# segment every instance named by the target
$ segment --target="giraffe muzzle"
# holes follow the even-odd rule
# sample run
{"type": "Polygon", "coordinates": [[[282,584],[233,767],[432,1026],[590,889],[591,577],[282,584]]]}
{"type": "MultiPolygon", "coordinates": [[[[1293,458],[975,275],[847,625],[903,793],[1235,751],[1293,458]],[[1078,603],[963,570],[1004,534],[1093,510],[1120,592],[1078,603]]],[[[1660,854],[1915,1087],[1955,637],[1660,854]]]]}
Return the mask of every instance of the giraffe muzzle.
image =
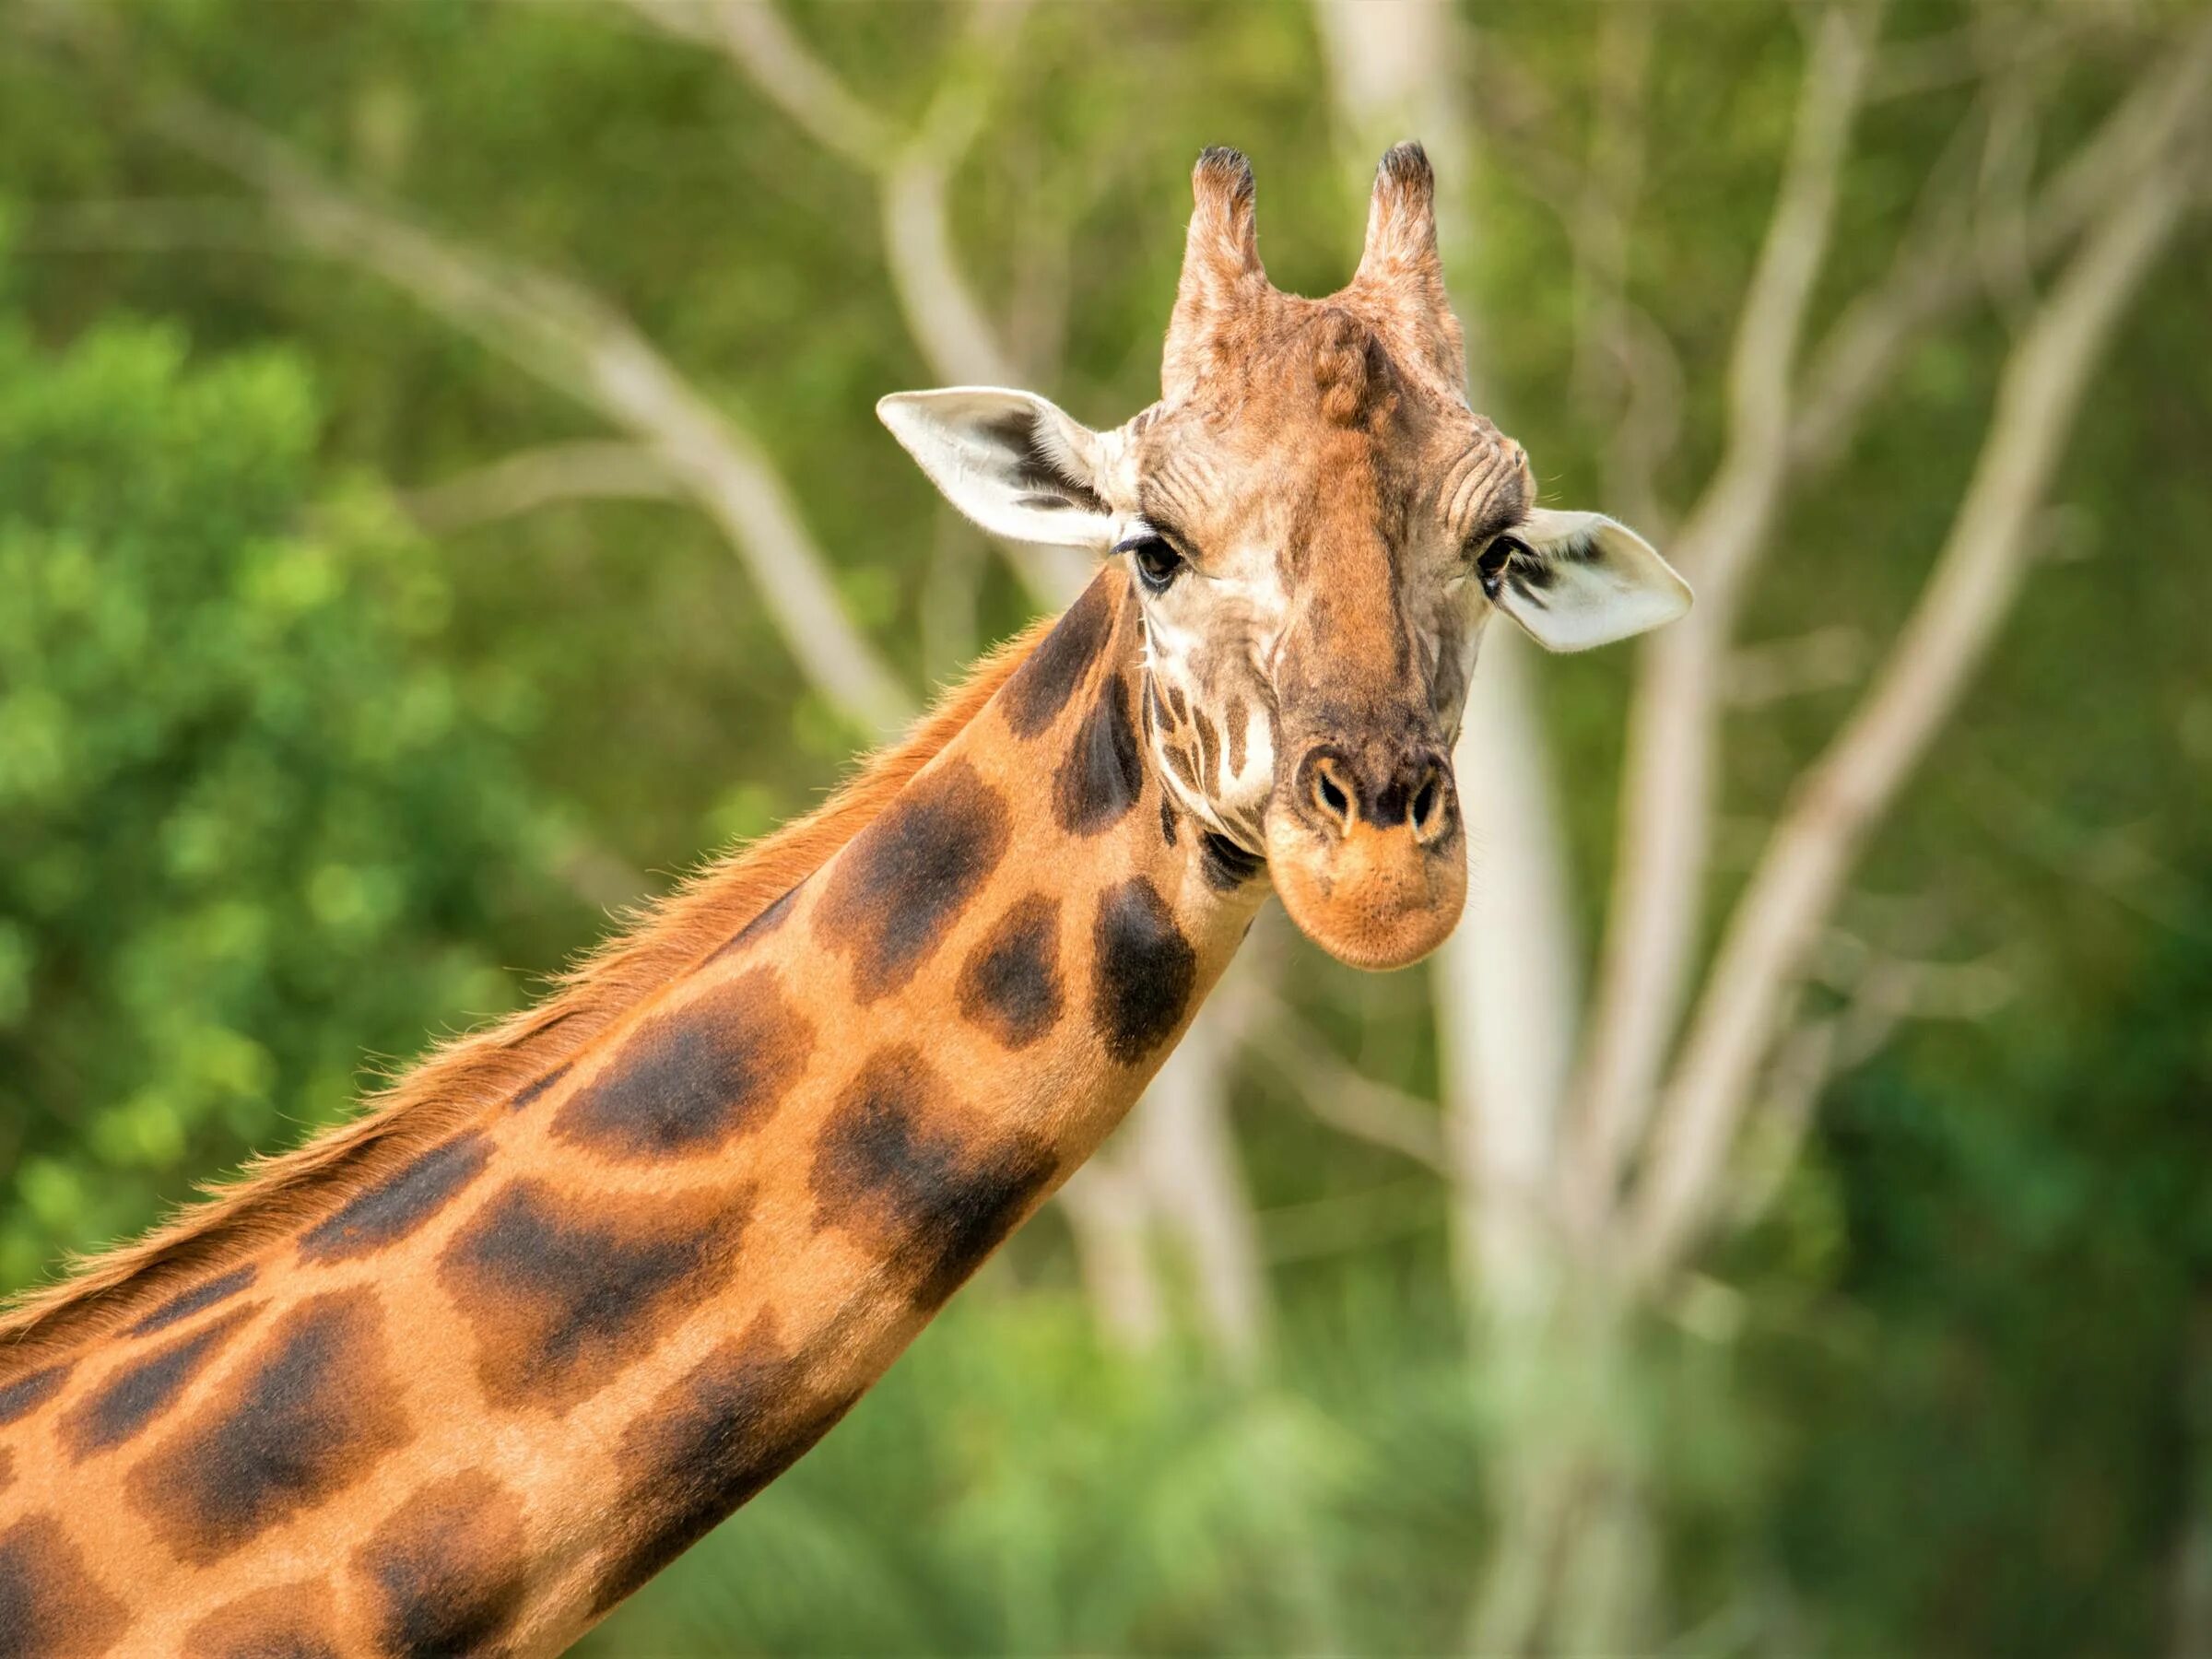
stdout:
{"type": "Polygon", "coordinates": [[[1277,891],[1300,928],[1341,961],[1361,969],[1382,970],[1408,965],[1431,952],[1453,930],[1464,907],[1466,881],[1465,842],[1449,759],[1440,747],[1426,743],[1387,747],[1324,742],[1309,747],[1279,782],[1268,817],[1267,856],[1277,891]]]}

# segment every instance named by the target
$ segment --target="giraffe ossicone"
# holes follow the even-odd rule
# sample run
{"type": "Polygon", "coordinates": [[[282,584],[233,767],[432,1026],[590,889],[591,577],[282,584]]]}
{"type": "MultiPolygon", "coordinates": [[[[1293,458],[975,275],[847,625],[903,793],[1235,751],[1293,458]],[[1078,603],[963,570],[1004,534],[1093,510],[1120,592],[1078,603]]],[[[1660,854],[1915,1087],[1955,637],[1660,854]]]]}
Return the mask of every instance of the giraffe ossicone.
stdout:
{"type": "Polygon", "coordinates": [[[957,1288],[1118,1123],[1186,1027],[1271,890],[1324,949],[1364,968],[1413,961],[1455,924],[1467,877],[1451,759],[1482,628],[1499,611],[1552,649],[1582,650],[1679,616],[1689,592],[1650,547],[1612,520],[1537,507],[1525,454],[1470,407],[1436,246],[1431,175],[1417,146],[1399,146],[1379,168],[1358,275],[1324,300],[1277,293],[1260,266],[1252,171],[1233,150],[1203,155],[1157,402],[1115,429],[1094,432],[1032,393],[971,387],[885,398],[883,419],[953,502],[994,533],[1096,550],[1101,568],[1070,609],[999,651],[817,813],[707,868],[528,1011],[432,1053],[363,1113],[0,1316],[0,1653],[557,1653],[828,1432],[957,1288]]]}

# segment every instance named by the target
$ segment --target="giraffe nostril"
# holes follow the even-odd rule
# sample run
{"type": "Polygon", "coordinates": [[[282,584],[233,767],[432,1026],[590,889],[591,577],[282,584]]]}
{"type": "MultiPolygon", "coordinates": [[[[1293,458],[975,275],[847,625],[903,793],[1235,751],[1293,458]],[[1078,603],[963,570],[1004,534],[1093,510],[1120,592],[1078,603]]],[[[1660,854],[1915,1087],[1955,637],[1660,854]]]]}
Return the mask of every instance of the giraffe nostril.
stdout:
{"type": "Polygon", "coordinates": [[[1438,796],[1438,779],[1432,768],[1422,783],[1413,801],[1412,816],[1418,830],[1425,830],[1430,828],[1430,817],[1438,796]]]}
{"type": "Polygon", "coordinates": [[[1416,840],[1424,846],[1445,835],[1450,826],[1452,803],[1451,775],[1446,762],[1431,755],[1421,768],[1420,780],[1412,799],[1409,817],[1416,840]]]}
{"type": "Polygon", "coordinates": [[[1337,834],[1348,834],[1354,826],[1357,818],[1352,791],[1337,773],[1335,761],[1323,756],[1313,762],[1310,775],[1310,795],[1312,804],[1322,817],[1337,834]]]}

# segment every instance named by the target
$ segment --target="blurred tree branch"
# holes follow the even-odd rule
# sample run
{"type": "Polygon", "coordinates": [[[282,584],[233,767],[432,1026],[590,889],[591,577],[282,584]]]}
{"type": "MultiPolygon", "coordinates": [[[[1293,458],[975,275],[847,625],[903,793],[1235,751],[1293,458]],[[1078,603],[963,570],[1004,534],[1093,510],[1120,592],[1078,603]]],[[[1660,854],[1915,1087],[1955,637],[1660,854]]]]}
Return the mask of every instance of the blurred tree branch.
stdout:
{"type": "Polygon", "coordinates": [[[279,139],[191,94],[171,91],[150,100],[143,113],[150,131],[261,192],[277,218],[305,246],[378,276],[532,374],[631,432],[657,456],[674,480],[722,527],[754,577],[759,597],[810,681],[840,712],[865,731],[892,730],[912,712],[912,699],[845,611],[826,560],[807,532],[773,464],[755,441],[706,400],[618,311],[570,280],[467,247],[347,193],[320,175],[279,139]]]}
{"type": "Polygon", "coordinates": [[[1645,163],[1646,83],[1658,15],[1649,6],[1618,5],[1600,13],[1591,133],[1581,188],[1567,216],[1574,264],[1575,324],[1571,383],[1587,419],[1608,434],[1605,460],[1607,495],[1619,502],[1619,512],[1657,536],[1664,527],[1654,473],[1677,435],[1679,369],[1656,328],[1631,305],[1627,289],[1630,241],[1645,163]]]}
{"type": "MultiPolygon", "coordinates": [[[[1976,297],[1983,275],[1971,253],[1974,216],[1971,202],[1952,195],[1930,201],[1920,233],[1904,239],[1886,277],[1845,307],[1809,358],[1789,432],[1793,471],[1801,476],[1816,475],[1832,462],[1857,429],[1871,403],[1932,327],[1976,297]]],[[[2051,174],[2024,215],[2023,250],[2035,264],[2048,261],[2073,241],[2113,192],[2153,164],[2202,88],[2202,76],[2192,53],[2179,52],[2158,59],[2093,134],[2051,174]]]]}
{"type": "MultiPolygon", "coordinates": [[[[1711,837],[1711,794],[1719,742],[1717,688],[1724,697],[1728,677],[1713,670],[1731,650],[1735,610],[1789,488],[1832,464],[1920,340],[1983,291],[1977,199],[1987,180],[1978,175],[1964,195],[1932,183],[1915,230],[1901,240],[1888,274],[1848,305],[1806,358],[1804,377],[1767,387],[1760,404],[1734,399],[1728,452],[1674,547],[1700,590],[1689,624],[1647,643],[1631,719],[1630,754],[1600,994],[1592,1012],[1593,1054],[1585,1083],[1578,1206],[1586,1214],[1606,1205],[1645,1127],[1681,999],[1688,992],[1711,837]]],[[[2154,167],[2203,86],[2203,66],[2194,49],[2159,57],[2097,129],[2018,211],[2020,256],[2039,264],[2066,248],[2115,192],[2154,167]]],[[[1737,340],[1740,357],[1753,322],[1748,310],[1737,340]]]]}
{"type": "Polygon", "coordinates": [[[557,502],[605,499],[672,500],[682,498],[681,486],[653,448],[640,443],[586,440],[546,445],[524,451],[402,495],[402,505],[428,532],[444,534],[524,514],[557,502]]]}
{"type": "MultiPolygon", "coordinates": [[[[2008,357],[1976,470],[1920,600],[1863,702],[1798,787],[1729,922],[1665,1096],[1647,1182],[1640,1189],[1632,1269],[1646,1279],[1670,1270],[1697,1238],[1714,1207],[1715,1188],[1781,1009],[1804,974],[1806,956],[1856,854],[1984,658],[2020,586],[2031,521],[2051,489],[2061,449],[2114,322],[2177,229],[2187,195],[2179,159],[2165,159],[2112,200],[2008,357]]],[[[2212,54],[2212,26],[2205,28],[2190,51],[2201,68],[2212,54]]]]}
{"type": "Polygon", "coordinates": [[[2112,32],[2115,18],[2125,20],[2124,7],[2058,7],[2042,14],[2024,16],[2003,8],[1992,8],[1942,33],[1887,43],[1877,55],[1868,80],[1868,102],[1897,100],[1970,84],[2045,62],[2099,34],[2112,32]]]}
{"type": "Polygon", "coordinates": [[[1148,1199],[1138,1172],[1106,1156],[1103,1147],[1073,1174],[1055,1196],[1071,1230],[1078,1269],[1101,1335],[1124,1351],[1143,1352],[1156,1346],[1169,1328],[1164,1292],[1152,1260],[1148,1199]]]}
{"type": "MultiPolygon", "coordinates": [[[[967,61],[943,76],[920,120],[907,132],[856,94],[808,48],[774,6],[759,0],[624,0],[634,12],[674,36],[719,51],[749,83],[820,146],[868,176],[876,184],[885,249],[897,300],[912,337],[936,375],[948,384],[1017,385],[1025,378],[975,294],[953,245],[947,200],[950,180],[982,128],[989,111],[988,88],[1017,38],[1030,0],[974,0],[965,13],[961,54],[967,61]]],[[[1088,559],[1069,550],[1001,542],[1000,548],[1038,605],[1050,610],[1065,606],[1088,577],[1088,559]]]]}
{"type": "Polygon", "coordinates": [[[1226,1104],[1229,1077],[1239,1043],[1233,1015],[1238,979],[1249,979],[1256,966],[1234,967],[1155,1077],[1121,1132],[1124,1166],[1135,1173],[1156,1225],[1181,1247],[1201,1317],[1199,1325],[1218,1355],[1240,1374],[1253,1374],[1272,1343],[1272,1301],[1262,1262],[1257,1223],[1236,1150],[1226,1104]]]}
{"type": "Polygon", "coordinates": [[[1412,1159],[1448,1179],[1452,1171],[1434,1112],[1426,1102],[1361,1075],[1286,1005],[1269,995],[1263,1016],[1263,1040],[1253,1044],[1253,1054],[1295,1093],[1315,1118],[1339,1132],[1412,1159]]]}
{"type": "Polygon", "coordinates": [[[1784,699],[1851,684],[1863,674],[1871,650],[1864,630],[1850,624],[1834,624],[1789,638],[1740,645],[1731,652],[1724,669],[1724,699],[1729,709],[1756,709],[1784,699]]]}
{"type": "Polygon", "coordinates": [[[1808,307],[1832,229],[1839,185],[1871,47],[1864,17],[1839,5],[1822,14],[1808,51],[1793,140],[1765,240],[1744,301],[1727,372],[1727,442],[1715,475],[1676,537],[1673,555],[1699,590],[1691,615],[1648,641],[1641,657],[1616,845],[1616,870],[1590,1022],[1590,1044],[1573,1134],[1579,1144],[1571,1177],[1576,1211],[1586,1220],[1609,1206],[1611,1190],[1641,1128],[1694,961],[1713,790],[1720,679],[1745,582],[1763,545],[1785,480],[1791,393],[1808,307]]]}
{"type": "MultiPolygon", "coordinates": [[[[1571,899],[1559,850],[1564,841],[1524,649],[1494,630],[1485,641],[1453,763],[1470,842],[1482,847],[1483,871],[1471,887],[1466,918],[1432,960],[1430,982],[1441,1050],[1444,1153],[1452,1183],[1456,1267],[1472,1312],[1487,1318],[1540,1301],[1549,1252],[1535,1233],[1547,1224],[1536,1195],[1546,1188],[1559,1102],[1572,1044],[1576,996],[1571,899]]],[[[1375,159],[1388,144],[1418,134],[1448,189],[1470,192],[1478,161],[1462,97],[1465,73],[1481,50],[1441,0],[1316,0],[1316,17],[1347,165],[1364,190],[1375,159]]],[[[1477,365],[1486,320],[1463,293],[1458,307],[1477,365]]],[[[1461,228],[1445,252],[1447,268],[1468,269],[1473,253],[1461,228]]],[[[1478,375],[1471,375],[1475,400],[1486,401],[1478,375]]],[[[1475,216],[1461,213],[1446,222],[1465,228],[1475,216]]]]}
{"type": "Polygon", "coordinates": [[[1838,1076],[1872,1059],[1904,1019],[1984,1020],[2011,1000],[2017,989],[2012,976],[1994,959],[1963,962],[1922,962],[1878,953],[1851,936],[1832,931],[1824,939],[1816,977],[1843,999],[1841,1006],[1799,1021],[1773,1045],[1755,1105],[1739,1135],[1723,1219],[1730,1229],[1750,1228],[1772,1206],[1797,1161],[1820,1097],[1838,1076]]]}

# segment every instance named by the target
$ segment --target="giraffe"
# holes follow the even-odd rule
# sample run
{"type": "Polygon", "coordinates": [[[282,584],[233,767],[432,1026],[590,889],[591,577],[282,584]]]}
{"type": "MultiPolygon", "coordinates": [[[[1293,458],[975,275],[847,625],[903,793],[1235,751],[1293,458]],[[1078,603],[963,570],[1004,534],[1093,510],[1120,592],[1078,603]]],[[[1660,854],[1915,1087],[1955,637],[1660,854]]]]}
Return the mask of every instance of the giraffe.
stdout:
{"type": "Polygon", "coordinates": [[[974,1269],[1103,1139],[1159,1066],[1272,891],[1323,948],[1365,969],[1410,963],[1446,936],[1463,907],[1467,859],[1450,759],[1482,627],[1496,611],[1562,651],[1606,642],[1678,616],[1689,591],[1648,546],[1609,519],[1537,507],[1525,453],[1465,403],[1460,334],[1443,292],[1427,159],[1406,144],[1379,167],[1358,274],[1326,300],[1278,293],[1258,261],[1251,168],[1229,149],[1202,155],[1157,403],[1118,429],[1094,432],[1033,394],[980,387],[890,395],[878,412],[931,479],[988,531],[1099,552],[1097,574],[1068,609],[997,651],[816,813],[702,871],[528,1010],[435,1053],[364,1112],[0,1317],[0,1654],[558,1652],[787,1467],[835,1423],[974,1269]]]}

